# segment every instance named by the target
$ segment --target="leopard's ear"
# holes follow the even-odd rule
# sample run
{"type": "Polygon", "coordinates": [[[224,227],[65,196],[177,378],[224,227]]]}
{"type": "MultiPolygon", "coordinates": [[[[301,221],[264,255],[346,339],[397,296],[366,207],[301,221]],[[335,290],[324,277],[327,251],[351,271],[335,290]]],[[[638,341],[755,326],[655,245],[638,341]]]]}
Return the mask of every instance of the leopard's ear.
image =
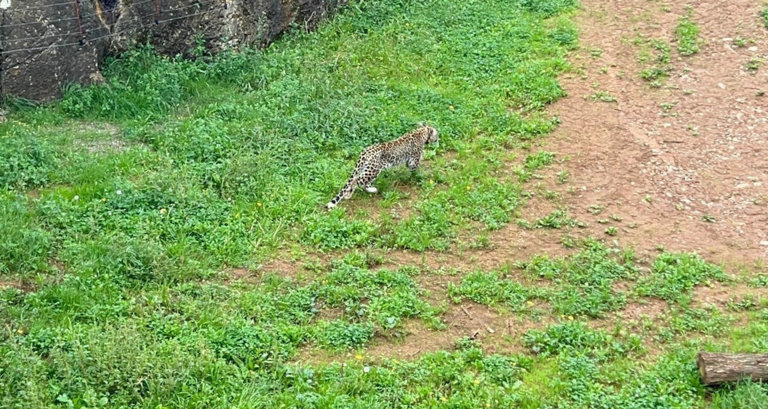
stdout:
{"type": "Polygon", "coordinates": [[[420,121],[419,123],[418,121],[417,127],[420,128],[424,127],[425,125],[426,124],[422,121],[420,121]]]}

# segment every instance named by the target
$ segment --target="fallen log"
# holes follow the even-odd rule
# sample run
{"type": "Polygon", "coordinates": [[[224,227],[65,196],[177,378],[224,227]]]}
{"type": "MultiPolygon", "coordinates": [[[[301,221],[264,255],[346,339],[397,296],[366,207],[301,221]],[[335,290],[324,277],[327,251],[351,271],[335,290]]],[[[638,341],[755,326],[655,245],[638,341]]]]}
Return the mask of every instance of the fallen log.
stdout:
{"type": "Polygon", "coordinates": [[[757,381],[768,381],[768,354],[739,354],[717,353],[700,352],[697,359],[697,363],[703,385],[719,385],[724,383],[738,381],[744,379],[751,379],[757,381]]]}

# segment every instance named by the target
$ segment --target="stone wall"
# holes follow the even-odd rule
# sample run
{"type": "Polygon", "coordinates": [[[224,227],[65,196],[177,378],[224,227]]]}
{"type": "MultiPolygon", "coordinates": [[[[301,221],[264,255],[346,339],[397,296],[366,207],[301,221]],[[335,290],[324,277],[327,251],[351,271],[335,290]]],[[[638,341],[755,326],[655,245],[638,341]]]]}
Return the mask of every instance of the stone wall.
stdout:
{"type": "Polygon", "coordinates": [[[313,29],[318,22],[330,15],[348,0],[35,0],[0,0],[0,96],[10,95],[41,102],[49,101],[61,96],[61,87],[68,83],[90,84],[101,80],[99,65],[105,54],[123,51],[135,42],[151,41],[159,52],[168,55],[185,54],[194,47],[198,38],[203,38],[209,51],[216,53],[227,47],[248,46],[265,46],[295,23],[306,29],[313,29]]]}

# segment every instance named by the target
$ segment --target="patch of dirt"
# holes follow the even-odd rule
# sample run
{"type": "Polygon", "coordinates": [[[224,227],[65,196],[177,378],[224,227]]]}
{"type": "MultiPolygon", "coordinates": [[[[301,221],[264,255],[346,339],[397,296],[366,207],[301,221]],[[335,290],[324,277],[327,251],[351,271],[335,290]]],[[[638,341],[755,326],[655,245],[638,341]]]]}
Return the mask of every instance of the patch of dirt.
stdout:
{"type": "Polygon", "coordinates": [[[663,300],[655,298],[643,298],[636,302],[631,302],[627,304],[623,310],[619,311],[617,315],[621,320],[634,321],[638,322],[643,319],[647,318],[655,321],[664,314],[669,311],[669,305],[663,300]]]}
{"type": "Polygon", "coordinates": [[[117,152],[121,152],[132,146],[119,138],[121,133],[119,128],[114,125],[106,123],[80,123],[75,130],[81,133],[98,134],[109,136],[109,139],[87,139],[76,141],[75,145],[86,149],[90,153],[117,152]]]}
{"type": "MultiPolygon", "coordinates": [[[[768,209],[765,198],[768,186],[768,98],[755,96],[758,90],[768,90],[768,76],[765,69],[752,76],[744,68],[751,57],[768,54],[768,33],[758,20],[759,2],[740,0],[725,3],[690,1],[704,42],[698,54],[688,57],[679,56],[673,39],[677,19],[684,14],[684,4],[679,2],[634,0],[615,2],[584,0],[584,11],[578,19],[582,49],[569,58],[582,74],[566,76],[561,82],[570,96],[555,103],[551,109],[563,122],[546,143],[547,148],[571,159],[566,164],[574,194],[562,195],[570,214],[580,219],[599,219],[615,213],[622,218],[616,238],[620,243],[649,253],[660,244],[669,250],[698,252],[711,261],[733,263],[766,258],[768,234],[768,209]],[[654,89],[638,75],[644,67],[639,61],[639,47],[631,41],[639,37],[663,39],[670,44],[674,70],[663,87],[654,89]],[[616,98],[616,103],[586,101],[583,97],[595,93],[597,88],[616,98]],[[736,49],[729,40],[737,36],[755,41],[746,47],[736,49]],[[591,204],[604,206],[602,214],[595,216],[586,211],[591,204]]],[[[593,223],[588,230],[595,236],[604,235],[605,226],[593,223]]]]}
{"type": "Polygon", "coordinates": [[[298,262],[294,262],[281,259],[273,259],[260,266],[258,270],[261,275],[271,273],[284,277],[296,278],[302,268],[298,262]]]}
{"type": "Polygon", "coordinates": [[[750,288],[744,284],[740,284],[736,286],[728,286],[717,284],[710,286],[698,286],[694,288],[694,305],[700,306],[709,305],[714,305],[718,307],[725,307],[731,301],[738,301],[747,296],[754,296],[762,298],[768,296],[768,289],[762,288],[750,288]]]}
{"type": "MultiPolygon", "coordinates": [[[[419,358],[423,354],[444,350],[452,350],[458,340],[465,336],[474,339],[487,353],[518,353],[526,351],[521,342],[521,335],[533,328],[542,328],[553,322],[549,317],[537,322],[524,317],[500,313],[486,306],[470,302],[466,302],[459,304],[451,303],[443,317],[448,327],[442,330],[427,329],[420,320],[411,320],[405,323],[405,329],[398,332],[399,336],[378,336],[366,349],[364,358],[373,360],[395,358],[401,360],[410,360],[419,358]]],[[[353,359],[352,354],[341,354],[329,352],[309,345],[301,351],[294,361],[304,363],[327,363],[353,359]]]]}
{"type": "Polygon", "coordinates": [[[8,288],[14,288],[23,292],[26,293],[34,292],[36,290],[36,286],[30,282],[22,281],[0,280],[0,290],[4,290],[8,288]]]}
{"type": "Polygon", "coordinates": [[[255,279],[259,275],[251,270],[240,268],[234,268],[226,272],[229,278],[228,281],[238,281],[243,280],[247,281],[255,279]]]}
{"type": "Polygon", "coordinates": [[[129,145],[121,140],[115,139],[110,140],[100,140],[94,141],[80,142],[79,144],[87,149],[89,153],[116,152],[121,152],[125,150],[129,145]]]}

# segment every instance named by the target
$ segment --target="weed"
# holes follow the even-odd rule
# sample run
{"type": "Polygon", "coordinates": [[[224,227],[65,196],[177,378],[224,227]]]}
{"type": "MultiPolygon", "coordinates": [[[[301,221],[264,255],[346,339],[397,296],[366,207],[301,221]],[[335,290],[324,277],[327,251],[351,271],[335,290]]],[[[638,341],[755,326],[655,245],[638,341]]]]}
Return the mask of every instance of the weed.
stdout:
{"type": "Polygon", "coordinates": [[[753,277],[748,280],[748,284],[752,287],[768,287],[768,275],[764,274],[758,274],[757,276],[753,277]]]}
{"type": "Polygon", "coordinates": [[[587,209],[588,212],[594,215],[598,215],[603,211],[604,207],[603,205],[589,205],[587,209]]]}
{"type": "MultiPolygon", "coordinates": [[[[768,407],[768,388],[759,383],[748,381],[743,381],[723,389],[714,391],[712,398],[711,409],[753,409],[757,408],[768,407]]],[[[766,17],[766,27],[768,27],[768,8],[765,13],[766,17]]]]}
{"type": "Polygon", "coordinates": [[[763,62],[761,58],[757,56],[754,56],[749,60],[747,64],[747,68],[750,73],[754,74],[756,73],[763,62]]]}
{"type": "Polygon", "coordinates": [[[365,245],[371,243],[375,236],[376,232],[376,226],[367,221],[359,221],[342,218],[343,212],[339,211],[333,211],[326,215],[318,215],[307,220],[307,224],[302,235],[302,241],[309,244],[315,245],[323,249],[343,249],[365,245]]]}
{"type": "Polygon", "coordinates": [[[538,228],[543,228],[558,229],[562,227],[567,226],[572,227],[577,225],[577,220],[570,218],[564,210],[556,210],[551,213],[545,217],[536,219],[535,226],[538,228]]]}
{"type": "Polygon", "coordinates": [[[686,13],[679,19],[675,34],[678,45],[678,50],[682,56],[689,56],[695,54],[699,51],[699,29],[697,24],[693,20],[693,8],[687,7],[686,13]]]}
{"type": "Polygon", "coordinates": [[[55,172],[59,165],[60,160],[53,146],[43,138],[23,129],[19,129],[0,135],[0,189],[5,190],[10,189],[21,190],[43,186],[55,179],[55,172]]]}
{"type": "Polygon", "coordinates": [[[545,151],[541,151],[535,154],[530,154],[526,156],[522,167],[518,167],[516,170],[517,175],[520,182],[527,182],[534,176],[534,172],[550,165],[553,161],[555,156],[553,153],[545,151]]]}
{"type": "MultiPolygon", "coordinates": [[[[641,71],[640,75],[644,80],[652,82],[656,81],[667,76],[671,68],[663,67],[652,67],[641,71]]],[[[659,86],[654,86],[657,88],[659,86]]]]}
{"type": "Polygon", "coordinates": [[[656,60],[657,63],[666,64],[670,63],[670,53],[671,49],[668,43],[662,40],[654,39],[649,42],[650,46],[657,51],[657,55],[656,60]]]}
{"type": "Polygon", "coordinates": [[[597,242],[589,240],[583,244],[583,248],[579,253],[566,258],[553,260],[545,256],[537,256],[530,261],[522,264],[522,268],[529,274],[538,277],[552,280],[556,288],[547,296],[551,301],[554,309],[558,314],[579,316],[600,317],[609,311],[613,311],[622,308],[627,300],[624,294],[613,290],[613,285],[617,280],[633,278],[635,269],[630,260],[628,264],[620,263],[612,257],[613,252],[597,242]]]}
{"type": "Polygon", "coordinates": [[[763,19],[764,25],[766,28],[767,30],[768,28],[768,6],[764,8],[763,9],[760,13],[763,19]]]}
{"type": "Polygon", "coordinates": [[[0,212],[3,216],[0,220],[0,236],[4,237],[0,242],[0,274],[5,274],[29,277],[35,273],[50,271],[49,258],[53,252],[54,239],[51,233],[35,224],[35,216],[27,207],[26,200],[11,194],[0,194],[0,212]]]}
{"type": "Polygon", "coordinates": [[[578,0],[547,0],[543,1],[535,0],[522,0],[521,4],[523,8],[532,12],[541,14],[546,17],[548,17],[574,9],[579,6],[578,0]]]}
{"type": "Polygon", "coordinates": [[[611,95],[606,91],[596,91],[594,94],[586,96],[585,99],[588,99],[593,101],[612,102],[617,102],[616,98],[611,95]]]}
{"type": "Polygon", "coordinates": [[[336,320],[326,324],[319,329],[320,333],[318,342],[322,345],[328,348],[336,349],[351,348],[359,348],[369,341],[374,336],[374,326],[371,322],[363,323],[351,323],[341,320],[336,320]]]}
{"type": "Polygon", "coordinates": [[[503,276],[502,272],[497,271],[488,273],[478,272],[471,273],[464,278],[459,286],[449,283],[448,289],[448,293],[455,303],[461,302],[464,298],[469,299],[478,303],[492,306],[502,304],[514,311],[520,311],[526,309],[525,302],[538,293],[535,290],[529,289],[522,285],[503,276]]]}
{"type": "Polygon", "coordinates": [[[584,324],[579,322],[569,322],[549,326],[545,331],[532,330],[524,334],[523,339],[524,345],[536,353],[542,355],[585,355],[601,359],[605,359],[627,355],[633,348],[620,342],[616,342],[610,335],[598,330],[592,330],[584,324]]]}
{"type": "Polygon", "coordinates": [[[610,236],[615,236],[619,233],[618,232],[617,228],[612,226],[613,227],[608,227],[605,231],[606,234],[610,236]]]}
{"type": "Polygon", "coordinates": [[[706,262],[696,254],[688,253],[665,253],[657,257],[652,266],[650,274],[640,278],[637,288],[639,294],[645,296],[654,296],[672,302],[681,302],[689,298],[694,287],[714,280],[719,281],[726,281],[728,278],[720,267],[706,262]]]}

